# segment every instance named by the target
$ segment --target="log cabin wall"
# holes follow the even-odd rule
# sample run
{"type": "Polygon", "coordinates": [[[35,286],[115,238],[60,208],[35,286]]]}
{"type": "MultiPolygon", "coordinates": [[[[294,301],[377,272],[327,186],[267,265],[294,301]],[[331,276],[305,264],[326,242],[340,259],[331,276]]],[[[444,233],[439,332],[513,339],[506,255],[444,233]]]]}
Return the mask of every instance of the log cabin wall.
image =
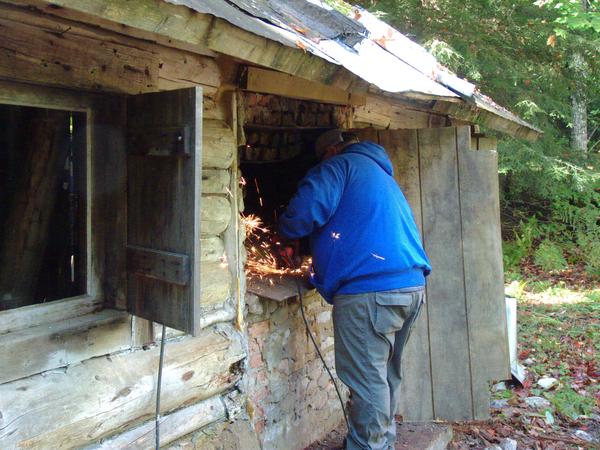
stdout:
{"type": "Polygon", "coordinates": [[[127,241],[126,232],[127,213],[124,181],[125,149],[124,117],[125,95],[201,85],[204,92],[201,227],[201,331],[194,337],[168,329],[161,399],[161,441],[164,445],[208,427],[213,431],[193,437],[201,449],[211,446],[206,436],[218,437],[236,431],[227,439],[240,440],[236,448],[252,448],[254,434],[245,418],[245,395],[241,390],[248,344],[238,306],[243,288],[238,231],[238,182],[234,116],[235,96],[221,88],[227,77],[235,74],[235,65],[210,57],[176,49],[1,3],[0,38],[4,44],[0,57],[0,103],[28,105],[85,112],[91,126],[90,145],[94,207],[90,211],[94,288],[90,295],[5,311],[0,316],[0,448],[80,448],[90,445],[96,448],[146,448],[154,446],[153,418],[158,357],[156,325],[118,310],[126,305],[124,245],[127,241]],[[232,427],[226,425],[240,417],[232,427]]]}

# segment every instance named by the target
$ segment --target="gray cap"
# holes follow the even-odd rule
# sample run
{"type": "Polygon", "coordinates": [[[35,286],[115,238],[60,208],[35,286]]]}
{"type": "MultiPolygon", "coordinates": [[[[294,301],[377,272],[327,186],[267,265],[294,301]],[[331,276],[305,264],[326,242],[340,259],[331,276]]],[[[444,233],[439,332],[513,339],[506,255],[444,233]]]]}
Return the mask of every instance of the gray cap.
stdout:
{"type": "Polygon", "coordinates": [[[343,134],[345,130],[337,129],[332,129],[320,134],[315,143],[315,154],[320,160],[330,146],[342,143],[344,142],[343,134]]]}

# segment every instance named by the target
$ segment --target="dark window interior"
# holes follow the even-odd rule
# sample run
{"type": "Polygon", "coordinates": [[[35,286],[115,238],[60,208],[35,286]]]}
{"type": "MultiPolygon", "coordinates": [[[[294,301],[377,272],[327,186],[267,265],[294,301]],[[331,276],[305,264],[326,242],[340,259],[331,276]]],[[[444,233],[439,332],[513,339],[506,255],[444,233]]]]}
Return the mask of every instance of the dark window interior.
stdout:
{"type": "Polygon", "coordinates": [[[86,190],[85,156],[86,150],[85,113],[9,105],[0,105],[0,194],[0,311],[84,294],[86,283],[86,190]]]}

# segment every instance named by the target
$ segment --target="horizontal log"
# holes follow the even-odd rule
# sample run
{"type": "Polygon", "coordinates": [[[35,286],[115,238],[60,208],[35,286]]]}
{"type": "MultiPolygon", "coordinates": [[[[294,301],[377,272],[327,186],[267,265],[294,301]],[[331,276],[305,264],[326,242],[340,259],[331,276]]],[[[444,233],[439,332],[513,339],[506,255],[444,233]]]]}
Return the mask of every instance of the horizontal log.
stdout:
{"type": "Polygon", "coordinates": [[[217,235],[223,232],[228,226],[231,220],[231,206],[229,200],[225,197],[210,195],[203,195],[201,201],[201,233],[204,235],[217,235]]]}
{"type": "Polygon", "coordinates": [[[295,98],[342,105],[364,105],[366,101],[366,95],[353,93],[347,91],[279,72],[255,67],[248,67],[244,87],[247,91],[279,95],[290,98],[295,98]]]}
{"type": "MultiPolygon", "coordinates": [[[[91,359],[62,371],[51,372],[0,385],[0,448],[21,448],[36,449],[81,447],[149,419],[154,414],[156,377],[159,347],[148,350],[91,359]]],[[[241,377],[236,363],[246,356],[242,345],[243,337],[231,325],[222,324],[202,330],[197,337],[166,343],[161,398],[161,413],[166,414],[188,404],[212,397],[234,385],[241,377]]]]}
{"type": "Polygon", "coordinates": [[[368,95],[366,105],[356,107],[354,110],[353,123],[356,128],[372,127],[384,129],[411,129],[428,128],[446,126],[446,117],[441,114],[431,114],[427,112],[412,109],[396,104],[390,100],[377,95],[368,95]]]}
{"type": "Polygon", "coordinates": [[[182,48],[188,48],[198,52],[206,52],[208,48],[214,51],[304,78],[343,89],[367,91],[367,84],[341,66],[331,63],[298,48],[289,47],[236,27],[224,20],[215,18],[209,14],[202,14],[184,6],[174,5],[167,2],[150,2],[143,0],[128,0],[126,9],[120,0],[79,0],[75,3],[71,0],[40,0],[36,3],[43,5],[48,13],[76,18],[103,28],[116,29],[123,33],[136,34],[142,32],[145,39],[155,40],[167,45],[182,48]]]}
{"type": "MultiPolygon", "coordinates": [[[[199,85],[218,87],[221,83],[220,71],[214,59],[194,53],[167,47],[125,36],[122,32],[117,33],[86,25],[79,22],[6,5],[0,5],[0,15],[9,22],[0,27],[0,33],[9,33],[15,26],[19,28],[18,40],[2,38],[7,45],[4,50],[16,51],[13,44],[21,42],[19,51],[11,55],[18,67],[0,67],[0,71],[12,70],[19,80],[71,87],[75,84],[83,88],[128,93],[149,92],[159,90],[169,90],[199,85]],[[139,67],[131,61],[140,63],[139,67]],[[56,74],[63,76],[52,78],[56,74]],[[47,49],[51,51],[44,56],[47,49]]],[[[41,7],[41,3],[33,1],[32,6],[41,7]]]]}
{"type": "Polygon", "coordinates": [[[203,263],[201,266],[200,285],[201,294],[201,307],[212,309],[223,305],[229,298],[231,294],[231,290],[233,281],[232,276],[227,265],[220,263],[203,263]]]}
{"type": "Polygon", "coordinates": [[[232,130],[225,122],[217,120],[203,120],[202,163],[203,168],[216,168],[227,169],[232,165],[234,154],[236,147],[232,130]]]}
{"type": "Polygon", "coordinates": [[[224,255],[224,244],[223,239],[217,236],[208,236],[200,238],[200,246],[201,262],[220,262],[224,255]]]}
{"type": "MultiPolygon", "coordinates": [[[[227,413],[225,407],[218,395],[160,418],[160,446],[165,445],[200,428],[220,420],[225,420],[227,413]]],[[[116,450],[120,449],[135,450],[142,450],[153,448],[155,441],[155,421],[151,420],[122,434],[105,440],[101,444],[89,446],[86,450],[116,450]]]]}
{"type": "Polygon", "coordinates": [[[84,89],[105,90],[128,93],[137,93],[158,90],[158,60],[152,53],[136,48],[114,43],[109,45],[83,36],[76,36],[67,32],[61,34],[55,28],[52,32],[33,26],[0,18],[0,40],[2,44],[0,51],[0,76],[14,80],[84,89]]]}
{"type": "MultiPolygon", "coordinates": [[[[223,308],[213,309],[207,309],[203,311],[200,317],[200,328],[204,328],[219,323],[232,321],[235,316],[235,311],[230,302],[225,302],[223,308]]],[[[151,331],[153,338],[143,343],[147,343],[153,340],[157,343],[160,342],[162,331],[162,325],[153,322],[151,331]]],[[[167,339],[186,335],[186,333],[182,331],[167,327],[165,331],[165,335],[167,339]]]]}
{"type": "MultiPolygon", "coordinates": [[[[105,310],[100,312],[44,325],[40,325],[0,336],[0,361],[2,361],[2,370],[0,370],[0,384],[49,370],[73,364],[93,357],[111,353],[130,348],[131,344],[131,323],[130,316],[124,312],[113,310],[105,310]]],[[[62,307],[68,310],[68,304],[62,307]]]]}
{"type": "Polygon", "coordinates": [[[32,305],[21,308],[10,310],[0,312],[0,336],[10,332],[53,322],[65,320],[98,311],[102,308],[102,299],[88,296],[77,297],[40,304],[32,305]]]}
{"type": "Polygon", "coordinates": [[[79,0],[75,3],[71,0],[42,0],[35,3],[46,6],[44,12],[72,17],[89,22],[101,27],[109,27],[107,21],[121,25],[110,29],[121,30],[125,33],[141,30],[149,32],[142,37],[153,41],[159,35],[167,37],[163,42],[176,46],[183,42],[194,48],[202,46],[211,24],[212,16],[198,13],[183,6],[178,6],[165,2],[148,2],[144,0],[128,0],[127,7],[123,7],[122,0],[79,0]]]}
{"type": "Polygon", "coordinates": [[[217,88],[207,87],[203,87],[203,117],[204,121],[213,120],[223,121],[227,119],[228,115],[227,106],[220,97],[217,88]]]}
{"type": "Polygon", "coordinates": [[[227,322],[232,321],[235,317],[236,312],[234,308],[230,302],[225,302],[224,307],[212,310],[208,310],[204,311],[200,319],[201,323],[201,328],[207,327],[211,325],[223,322],[227,322]]]}
{"type": "Polygon", "coordinates": [[[202,184],[201,189],[204,194],[224,194],[228,193],[230,181],[230,174],[228,170],[207,168],[203,168],[202,173],[202,184]]]}

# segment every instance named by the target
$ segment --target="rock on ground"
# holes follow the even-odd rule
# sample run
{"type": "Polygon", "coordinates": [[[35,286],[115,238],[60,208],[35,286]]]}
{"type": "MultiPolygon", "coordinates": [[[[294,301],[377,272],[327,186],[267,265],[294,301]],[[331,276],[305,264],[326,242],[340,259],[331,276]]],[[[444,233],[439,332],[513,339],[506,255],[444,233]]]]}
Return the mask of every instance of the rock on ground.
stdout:
{"type": "Polygon", "coordinates": [[[536,396],[526,397],[525,402],[529,407],[534,408],[540,408],[549,407],[550,403],[546,398],[536,396]]]}
{"type": "Polygon", "coordinates": [[[517,441],[513,439],[508,438],[504,438],[499,444],[502,450],[517,450],[517,441]]]}
{"type": "Polygon", "coordinates": [[[548,377],[541,377],[537,382],[538,385],[542,388],[546,390],[549,389],[557,384],[558,384],[558,380],[556,378],[548,377]]]}

